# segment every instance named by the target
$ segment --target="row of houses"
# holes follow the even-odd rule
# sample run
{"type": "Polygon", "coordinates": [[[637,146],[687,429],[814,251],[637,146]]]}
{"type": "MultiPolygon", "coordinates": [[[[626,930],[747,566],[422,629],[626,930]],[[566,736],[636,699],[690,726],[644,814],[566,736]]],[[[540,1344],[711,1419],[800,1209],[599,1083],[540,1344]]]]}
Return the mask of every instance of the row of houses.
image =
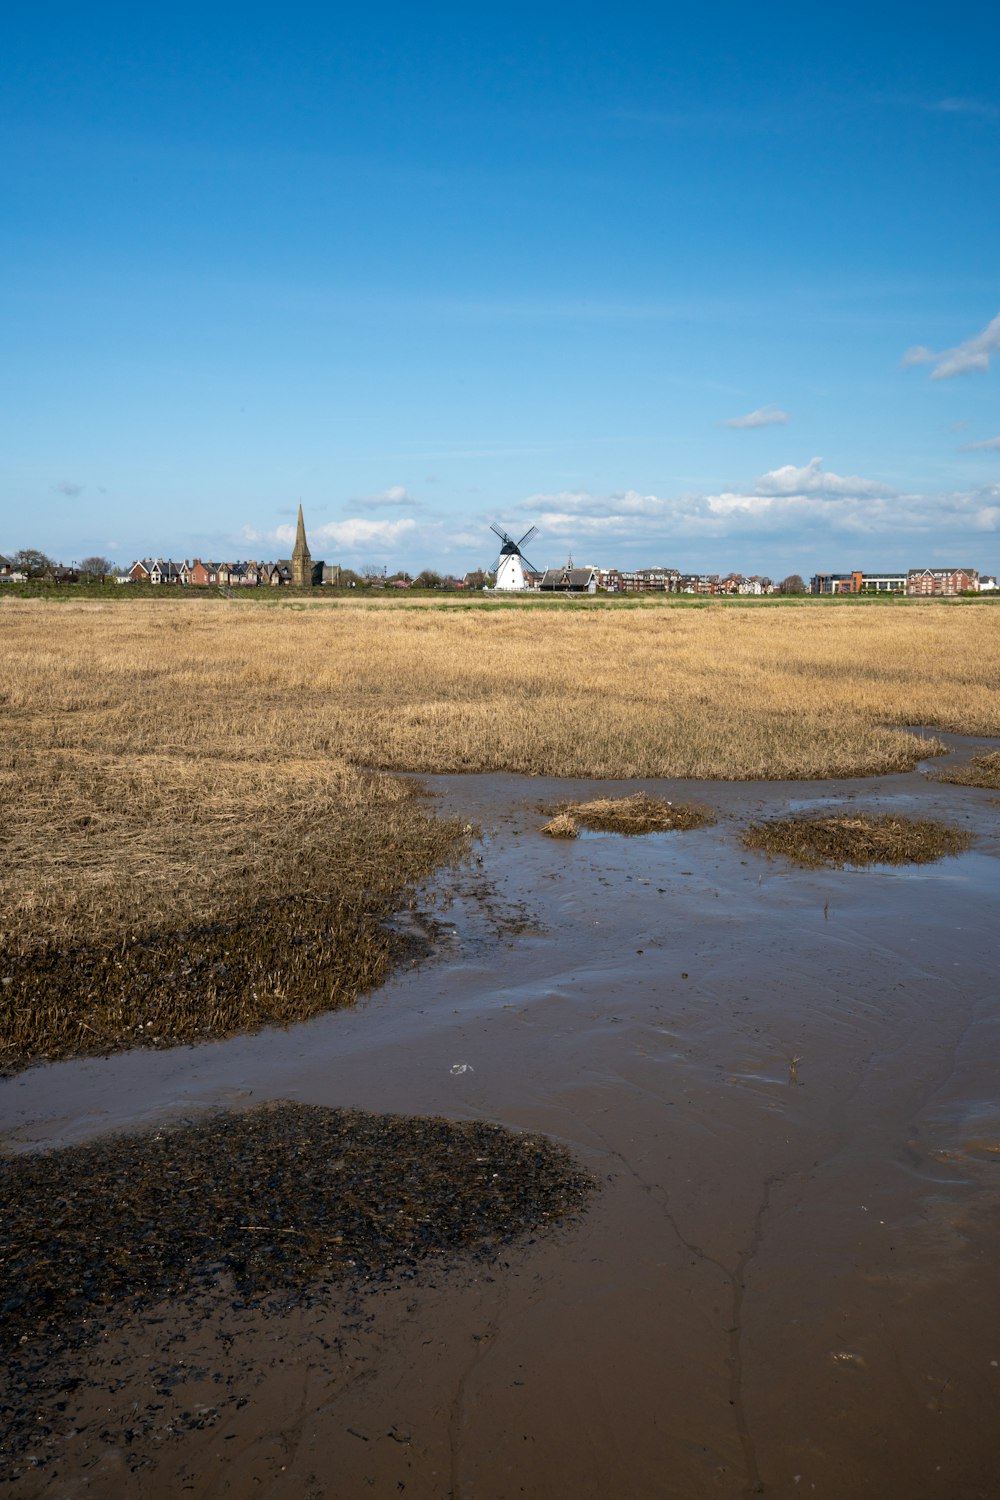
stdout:
{"type": "Polygon", "coordinates": [[[719,574],[685,574],[676,569],[661,566],[631,570],[609,569],[597,569],[600,580],[599,586],[610,592],[661,592],[694,595],[758,596],[773,593],[776,587],[771,579],[762,575],[743,575],[739,573],[719,574]]]}
{"type": "MultiPolygon", "coordinates": [[[[778,587],[768,576],[756,575],[684,574],[673,568],[654,567],[631,570],[574,567],[571,559],[564,569],[549,569],[543,574],[525,572],[525,584],[530,588],[545,591],[576,592],[661,592],[691,595],[732,596],[761,596],[775,593],[778,587]]],[[[997,592],[997,578],[970,567],[923,568],[880,572],[823,573],[812,576],[809,591],[815,595],[889,593],[918,597],[951,597],[965,594],[997,592]]]]}
{"type": "MultiPolygon", "coordinates": [[[[757,596],[773,594],[777,587],[768,576],[756,575],[683,574],[678,570],[660,565],[632,570],[575,565],[571,558],[564,567],[537,572],[524,569],[524,586],[531,591],[582,593],[662,593],[719,596],[757,596]]],[[[818,573],[810,579],[809,592],[814,595],[893,594],[915,597],[950,597],[966,594],[998,592],[997,578],[970,567],[922,568],[881,572],[818,573]]],[[[293,560],[217,562],[195,559],[191,562],[148,558],[136,561],[118,581],[182,587],[277,587],[293,585],[293,560]]],[[[315,586],[340,584],[341,568],[304,557],[304,572],[315,586]]],[[[29,574],[10,559],[0,555],[0,582],[26,582],[29,574]]],[[[80,578],[77,570],[52,563],[44,575],[54,582],[75,583],[80,578]]],[[[468,574],[464,580],[448,579],[443,586],[457,588],[482,586],[483,574],[468,574]]],[[[409,587],[409,581],[391,580],[394,587],[409,587]]]]}
{"type": "Polygon", "coordinates": [[[734,573],[723,576],[716,574],[681,574],[679,570],[660,566],[629,570],[591,566],[578,567],[570,560],[564,568],[547,569],[544,573],[524,571],[526,588],[545,592],[607,592],[611,593],[660,592],[679,594],[736,595],[761,595],[773,593],[776,588],[771,579],[760,575],[746,576],[734,573]]]}
{"type": "Polygon", "coordinates": [[[997,579],[970,567],[925,568],[869,573],[858,570],[847,573],[826,573],[814,575],[810,583],[810,593],[817,595],[880,593],[902,594],[913,597],[946,597],[997,590],[997,579]]]}
{"type": "MultiPolygon", "coordinates": [[[[49,563],[39,575],[47,581],[62,584],[74,584],[80,581],[80,570],[76,567],[69,567],[59,563],[49,563]]],[[[30,575],[26,567],[0,554],[0,583],[27,583],[30,575]]]]}
{"type": "MultiPolygon", "coordinates": [[[[661,566],[628,570],[590,566],[575,566],[571,558],[565,567],[536,572],[524,569],[525,587],[537,592],[657,592],[720,595],[758,595],[774,593],[775,586],[769,578],[758,575],[681,574],[678,570],[661,566]]],[[[218,563],[196,559],[192,562],[148,558],[134,562],[126,575],[129,581],[178,586],[275,587],[292,583],[291,561],[218,563]]],[[[338,584],[341,569],[321,562],[312,563],[313,584],[338,584]]],[[[474,573],[461,580],[447,580],[451,587],[459,588],[476,586],[474,573]]],[[[391,587],[410,587],[409,580],[391,580],[391,587]]]]}
{"type": "MultiPolygon", "coordinates": [[[[274,562],[255,561],[217,562],[194,559],[191,563],[147,558],[134,562],[126,575],[129,581],[157,585],[201,587],[217,586],[228,587],[270,587],[291,586],[293,579],[291,559],[274,562]]],[[[332,585],[339,582],[340,567],[312,560],[312,580],[315,585],[332,585]]]]}

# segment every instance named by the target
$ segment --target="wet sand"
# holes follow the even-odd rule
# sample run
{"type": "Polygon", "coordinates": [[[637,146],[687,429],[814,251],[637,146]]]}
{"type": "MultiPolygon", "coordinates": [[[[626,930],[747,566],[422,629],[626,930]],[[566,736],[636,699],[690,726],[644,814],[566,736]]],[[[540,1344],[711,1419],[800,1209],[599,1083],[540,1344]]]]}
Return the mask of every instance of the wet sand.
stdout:
{"type": "Polygon", "coordinates": [[[435,961],[400,975],[363,1005],[291,1028],[211,1045],[54,1064],[0,1083],[0,1127],[8,1151],[82,1141],[106,1131],[274,1099],[489,1120],[547,1133],[568,1145],[603,1185],[582,1219],[554,1237],[515,1247],[495,1264],[274,1316],[232,1306],[223,1287],[198,1310],[164,1306],[153,1321],[96,1339],[84,1388],[69,1393],[51,1463],[6,1488],[19,1497],[228,1495],[347,1500],[367,1494],[414,1500],[605,1497],[994,1497],[1000,1489],[1000,1298],[995,1269],[1000,1242],[1000,973],[997,962],[1000,802],[988,791],[936,783],[922,771],[867,781],[773,784],[551,782],[510,777],[421,778],[442,806],[484,826],[483,864],[454,882],[435,961]],[[753,817],[842,804],[953,821],[976,835],[970,853],[916,869],[802,870],[743,850],[738,829],[753,817]],[[549,841],[538,830],[558,801],[640,789],[713,807],[719,823],[690,833],[549,841]]]}

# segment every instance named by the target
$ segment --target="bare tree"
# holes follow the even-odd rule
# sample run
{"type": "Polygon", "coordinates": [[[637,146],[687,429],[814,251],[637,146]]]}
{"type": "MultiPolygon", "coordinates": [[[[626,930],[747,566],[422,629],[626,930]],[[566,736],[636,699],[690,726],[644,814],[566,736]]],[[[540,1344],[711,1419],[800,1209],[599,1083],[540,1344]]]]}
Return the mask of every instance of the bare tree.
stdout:
{"type": "Polygon", "coordinates": [[[792,574],[785,578],[779,585],[779,592],[783,595],[802,595],[807,593],[808,591],[803,579],[800,575],[792,574]]]}
{"type": "Polygon", "coordinates": [[[14,560],[18,567],[32,577],[40,577],[47,571],[55,569],[56,563],[40,550],[28,548],[19,550],[14,556],[14,560]]]}
{"type": "Polygon", "coordinates": [[[91,556],[83,559],[79,566],[79,571],[82,578],[101,581],[115,572],[115,564],[104,556],[91,556]]]}

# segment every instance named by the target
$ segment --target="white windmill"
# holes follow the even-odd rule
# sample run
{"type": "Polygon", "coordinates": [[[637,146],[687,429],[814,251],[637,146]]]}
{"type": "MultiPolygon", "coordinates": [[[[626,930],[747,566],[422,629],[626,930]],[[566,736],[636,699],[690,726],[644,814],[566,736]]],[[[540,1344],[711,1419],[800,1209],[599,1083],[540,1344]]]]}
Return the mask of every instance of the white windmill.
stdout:
{"type": "Polygon", "coordinates": [[[495,589],[507,591],[517,591],[526,589],[525,566],[530,571],[536,571],[521,552],[521,547],[537,533],[537,527],[532,526],[517,543],[502,529],[491,522],[491,528],[500,539],[502,544],[499,556],[490,571],[495,574],[495,589]]]}

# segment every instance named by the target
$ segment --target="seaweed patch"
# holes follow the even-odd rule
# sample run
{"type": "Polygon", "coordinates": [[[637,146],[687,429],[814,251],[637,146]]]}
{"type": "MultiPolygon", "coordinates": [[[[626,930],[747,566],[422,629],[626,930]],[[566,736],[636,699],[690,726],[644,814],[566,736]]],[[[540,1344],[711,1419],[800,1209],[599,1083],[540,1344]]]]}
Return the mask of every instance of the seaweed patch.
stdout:
{"type": "Polygon", "coordinates": [[[582,1207],[592,1183],[566,1150],[541,1136],[517,1133],[496,1124],[388,1115],[283,1103],[146,1134],[110,1137],[98,1143],[4,1159],[0,1241],[5,1348],[43,1332],[56,1321],[91,1316],[97,1309],[144,1305],[228,1278],[243,1301],[332,1280],[370,1281],[414,1273],[421,1259],[456,1251],[483,1253],[582,1207]]]}
{"type": "Polygon", "coordinates": [[[44,1447],[37,1404],[53,1370],[73,1388],[86,1378],[86,1351],[93,1341],[170,1303],[196,1309],[281,1311],[322,1301],[338,1283],[346,1295],[409,1283],[470,1256],[487,1260],[512,1243],[582,1211],[596,1184],[565,1148],[540,1135],[515,1132],[497,1124],[387,1115],[282,1102],[138,1135],[121,1135],[53,1152],[7,1157],[0,1162],[0,1350],[6,1371],[0,1386],[0,1420],[9,1434],[11,1459],[44,1447]]]}

